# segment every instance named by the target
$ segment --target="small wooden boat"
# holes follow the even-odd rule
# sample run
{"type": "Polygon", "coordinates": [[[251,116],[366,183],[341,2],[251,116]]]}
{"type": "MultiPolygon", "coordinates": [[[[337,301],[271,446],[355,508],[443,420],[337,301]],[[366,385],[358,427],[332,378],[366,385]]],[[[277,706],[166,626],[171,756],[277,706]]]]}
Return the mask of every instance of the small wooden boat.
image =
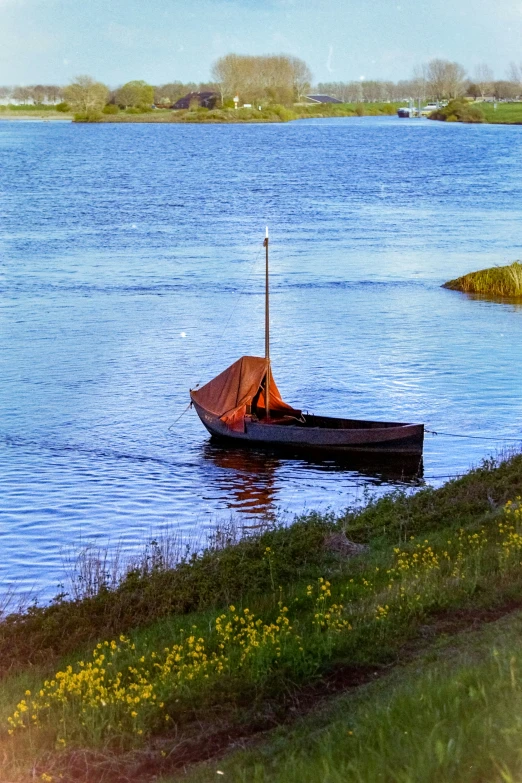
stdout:
{"type": "Polygon", "coordinates": [[[269,309],[268,230],[263,244],[266,249],[265,298],[265,357],[243,356],[203,387],[190,390],[191,400],[202,422],[211,435],[225,441],[275,448],[310,451],[334,454],[351,453],[401,454],[420,455],[423,449],[424,425],[398,422],[371,421],[313,415],[292,406],[283,401],[272,375],[269,350],[269,309]]]}

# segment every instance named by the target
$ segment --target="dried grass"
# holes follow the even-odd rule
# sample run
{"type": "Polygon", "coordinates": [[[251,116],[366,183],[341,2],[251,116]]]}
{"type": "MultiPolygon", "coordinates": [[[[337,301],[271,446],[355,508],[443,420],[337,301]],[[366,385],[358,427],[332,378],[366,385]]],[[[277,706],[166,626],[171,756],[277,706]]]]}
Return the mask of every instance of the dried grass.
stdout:
{"type": "Polygon", "coordinates": [[[458,290],[467,293],[474,293],[492,296],[505,297],[522,297],[522,263],[515,261],[511,265],[494,267],[471,273],[445,283],[442,287],[454,290],[458,290]]]}
{"type": "MultiPolygon", "coordinates": [[[[113,592],[130,577],[144,579],[173,571],[182,563],[186,563],[203,552],[216,553],[237,545],[243,540],[261,535],[275,526],[272,522],[264,521],[254,525],[247,526],[239,523],[235,516],[220,522],[197,539],[186,542],[178,529],[167,528],[158,533],[151,532],[141,551],[134,555],[126,555],[123,541],[101,545],[91,545],[62,552],[66,582],[66,590],[62,597],[70,596],[75,601],[93,598],[103,592],[113,592]]],[[[14,611],[15,591],[6,604],[5,615],[9,607],[14,611]]],[[[7,601],[7,596],[0,600],[0,619],[2,615],[3,601],[7,601]]]]}
{"type": "Polygon", "coordinates": [[[25,612],[30,604],[34,603],[35,597],[32,593],[21,593],[14,584],[0,594],[0,622],[9,615],[15,613],[20,614],[25,612]]]}

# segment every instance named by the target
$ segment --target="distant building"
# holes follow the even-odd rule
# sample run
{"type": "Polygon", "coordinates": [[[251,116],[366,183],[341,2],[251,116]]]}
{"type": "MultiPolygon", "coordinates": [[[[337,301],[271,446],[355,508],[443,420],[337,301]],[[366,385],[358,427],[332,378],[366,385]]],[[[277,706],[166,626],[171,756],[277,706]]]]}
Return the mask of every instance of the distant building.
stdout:
{"type": "Polygon", "coordinates": [[[330,103],[331,104],[340,104],[344,102],[337,98],[327,95],[305,95],[306,99],[313,103],[320,104],[330,103]]]}
{"type": "Polygon", "coordinates": [[[176,110],[183,109],[189,109],[191,104],[193,104],[197,101],[200,107],[203,107],[209,109],[213,109],[217,103],[218,97],[217,93],[213,92],[191,92],[174,103],[171,108],[176,110]]]}

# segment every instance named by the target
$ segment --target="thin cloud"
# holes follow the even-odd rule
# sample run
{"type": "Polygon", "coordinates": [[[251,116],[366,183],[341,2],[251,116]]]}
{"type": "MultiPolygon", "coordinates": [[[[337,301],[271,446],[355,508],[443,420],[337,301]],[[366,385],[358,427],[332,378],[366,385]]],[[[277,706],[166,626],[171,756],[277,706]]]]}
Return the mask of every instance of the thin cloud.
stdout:
{"type": "Polygon", "coordinates": [[[326,61],[326,67],[329,73],[333,73],[334,71],[333,66],[332,68],[333,51],[333,47],[331,44],[329,47],[327,60],[326,61]]]}

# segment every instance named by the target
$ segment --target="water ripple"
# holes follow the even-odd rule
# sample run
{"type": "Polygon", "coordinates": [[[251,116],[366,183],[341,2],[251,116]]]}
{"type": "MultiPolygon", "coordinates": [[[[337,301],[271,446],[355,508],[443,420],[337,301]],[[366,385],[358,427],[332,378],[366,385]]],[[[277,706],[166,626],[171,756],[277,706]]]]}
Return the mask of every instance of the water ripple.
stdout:
{"type": "Polygon", "coordinates": [[[391,117],[301,122],[283,126],[107,126],[17,122],[0,124],[0,401],[1,585],[53,595],[64,574],[62,548],[121,540],[126,553],[134,553],[152,533],[170,527],[192,542],[231,514],[251,526],[259,519],[329,507],[336,511],[397,486],[414,488],[464,471],[505,443],[501,438],[522,436],[522,368],[514,349],[522,340],[522,305],[468,297],[439,288],[442,282],[465,272],[522,257],[519,229],[522,216],[522,128],[399,121],[391,117]],[[361,417],[424,421],[431,429],[493,438],[489,441],[426,436],[423,478],[411,479],[388,466],[367,466],[219,449],[212,445],[192,410],[176,421],[188,403],[188,389],[209,379],[242,354],[263,353],[263,252],[260,244],[267,221],[272,229],[272,352],[275,376],[285,398],[312,411],[361,417]]]}

